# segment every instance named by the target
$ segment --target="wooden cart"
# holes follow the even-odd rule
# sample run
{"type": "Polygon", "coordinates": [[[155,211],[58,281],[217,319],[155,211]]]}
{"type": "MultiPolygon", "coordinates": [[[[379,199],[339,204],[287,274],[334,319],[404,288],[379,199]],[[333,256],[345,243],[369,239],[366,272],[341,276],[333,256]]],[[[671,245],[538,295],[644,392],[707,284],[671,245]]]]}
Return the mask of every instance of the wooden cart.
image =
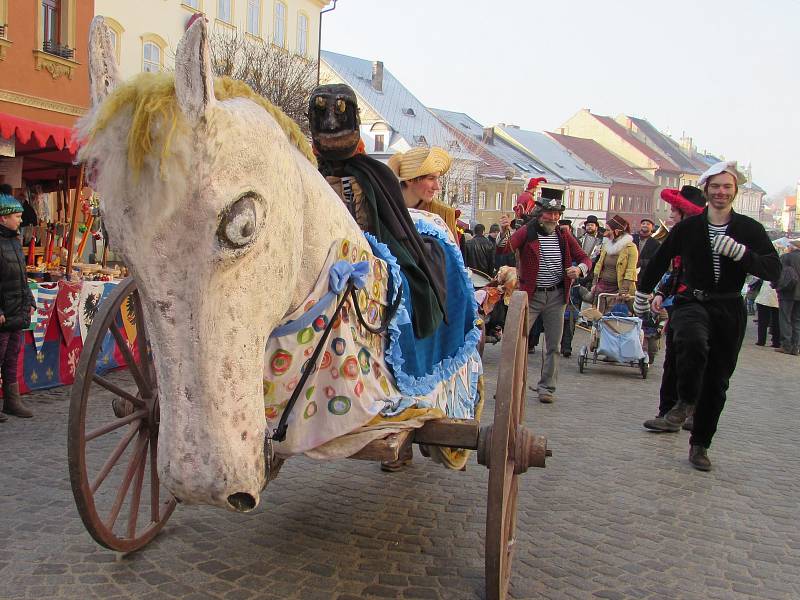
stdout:
{"type": "MultiPolygon", "coordinates": [[[[68,432],[69,473],[78,511],[89,533],[102,546],[125,553],[141,549],[160,532],[176,507],[177,501],[160,485],[157,470],[159,418],[159,398],[142,305],[135,282],[130,278],[121,282],[101,307],[91,327],[77,369],[72,390],[68,432]],[[124,356],[137,389],[133,394],[103,376],[96,374],[96,367],[109,348],[111,336],[124,356]],[[130,348],[121,329],[121,309],[133,316],[137,330],[134,346],[130,348]],[[88,445],[97,443],[99,450],[87,453],[88,445]]],[[[531,466],[544,467],[548,452],[545,438],[532,435],[522,424],[525,406],[527,343],[527,298],[521,291],[511,298],[502,346],[493,424],[481,427],[475,420],[442,419],[431,421],[419,428],[374,441],[351,458],[390,461],[410,455],[412,443],[474,449],[479,463],[489,468],[485,549],[486,597],[491,600],[506,598],[514,549],[518,477],[531,466]]],[[[276,475],[280,465],[268,465],[271,480],[276,475]]]]}

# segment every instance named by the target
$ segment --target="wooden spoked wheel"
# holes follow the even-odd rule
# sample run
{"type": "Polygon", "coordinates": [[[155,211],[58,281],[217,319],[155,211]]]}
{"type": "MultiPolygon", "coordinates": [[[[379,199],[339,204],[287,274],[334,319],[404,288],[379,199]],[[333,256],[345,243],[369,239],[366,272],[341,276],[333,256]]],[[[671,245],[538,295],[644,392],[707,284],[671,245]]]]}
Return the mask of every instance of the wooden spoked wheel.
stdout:
{"type": "Polygon", "coordinates": [[[157,446],[159,422],[159,401],[155,373],[140,296],[132,277],[120,282],[102,304],[92,323],[77,367],[71,395],[68,431],[68,453],[71,484],[78,510],[86,528],[98,543],[112,550],[130,552],[143,547],[160,531],[175,508],[176,501],[160,484],[157,472],[157,446]],[[107,362],[115,342],[128,368],[98,376],[97,369],[107,362]]]}
{"type": "Polygon", "coordinates": [[[489,476],[487,506],[485,565],[486,593],[487,600],[503,600],[506,596],[510,578],[515,539],[516,515],[516,504],[518,489],[518,475],[528,469],[528,463],[516,465],[515,457],[520,455],[520,462],[524,461],[519,450],[528,437],[527,431],[519,426],[524,416],[527,366],[528,312],[527,293],[518,291],[513,294],[509,306],[503,334],[494,417],[494,421],[480,437],[479,455],[488,458],[489,476]]]}

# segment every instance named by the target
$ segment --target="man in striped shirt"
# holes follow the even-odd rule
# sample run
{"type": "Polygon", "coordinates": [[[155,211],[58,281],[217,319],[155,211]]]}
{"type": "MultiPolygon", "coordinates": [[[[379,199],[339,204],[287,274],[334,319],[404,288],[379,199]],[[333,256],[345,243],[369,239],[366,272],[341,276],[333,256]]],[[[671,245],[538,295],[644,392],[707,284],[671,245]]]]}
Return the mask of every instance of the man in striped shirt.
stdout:
{"type": "Polygon", "coordinates": [[[543,188],[530,220],[512,235],[510,244],[517,256],[519,289],[527,292],[529,304],[529,322],[533,323],[541,314],[544,328],[546,349],[540,380],[536,388],[540,402],[549,403],[554,402],[558,371],[559,346],[563,332],[565,308],[571,285],[579,277],[585,276],[591,267],[591,261],[574,236],[563,232],[557,225],[565,208],[562,204],[563,190],[543,188]]]}
{"type": "Polygon", "coordinates": [[[690,445],[689,461],[697,470],[708,471],[712,467],[706,452],[714,436],[725,401],[730,378],[734,371],[746,328],[746,312],[741,292],[747,273],[768,281],[776,279],[781,271],[777,254],[762,225],[756,221],[732,210],[738,187],[747,180],[738,170],[735,161],[717,163],[700,176],[698,186],[703,188],[709,204],[701,214],[683,220],[676,224],[646,269],[635,297],[634,312],[642,316],[648,310],[650,294],[674,257],[681,256],[681,268],[678,276],[682,289],[676,294],[670,324],[676,348],[675,357],[678,403],[665,417],[669,421],[682,422],[688,406],[696,402],[690,445]]]}

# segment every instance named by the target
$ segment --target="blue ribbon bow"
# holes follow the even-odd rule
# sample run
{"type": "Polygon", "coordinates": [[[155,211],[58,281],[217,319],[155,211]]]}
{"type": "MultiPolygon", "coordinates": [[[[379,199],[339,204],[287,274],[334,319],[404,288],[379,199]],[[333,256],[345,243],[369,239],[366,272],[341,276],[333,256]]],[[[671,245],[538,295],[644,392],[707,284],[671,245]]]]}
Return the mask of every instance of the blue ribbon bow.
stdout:
{"type": "Polygon", "coordinates": [[[325,312],[336,299],[346,288],[351,281],[355,289],[361,289],[365,287],[370,270],[369,261],[361,261],[357,263],[351,263],[345,260],[339,260],[331,266],[329,273],[329,291],[308,311],[293,321],[288,322],[278,327],[270,334],[270,338],[281,337],[295,333],[311,326],[315,319],[325,312]]]}

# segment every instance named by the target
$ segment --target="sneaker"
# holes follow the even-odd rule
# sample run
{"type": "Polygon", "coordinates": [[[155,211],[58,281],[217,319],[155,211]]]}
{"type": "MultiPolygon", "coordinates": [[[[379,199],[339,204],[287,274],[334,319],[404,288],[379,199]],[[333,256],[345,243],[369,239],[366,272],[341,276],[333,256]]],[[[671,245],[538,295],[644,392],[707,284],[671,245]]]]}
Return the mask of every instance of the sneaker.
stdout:
{"type": "Polygon", "coordinates": [[[712,467],[711,462],[707,455],[707,449],[699,445],[692,445],[690,448],[689,459],[690,463],[698,470],[705,471],[710,471],[712,467]]]}

